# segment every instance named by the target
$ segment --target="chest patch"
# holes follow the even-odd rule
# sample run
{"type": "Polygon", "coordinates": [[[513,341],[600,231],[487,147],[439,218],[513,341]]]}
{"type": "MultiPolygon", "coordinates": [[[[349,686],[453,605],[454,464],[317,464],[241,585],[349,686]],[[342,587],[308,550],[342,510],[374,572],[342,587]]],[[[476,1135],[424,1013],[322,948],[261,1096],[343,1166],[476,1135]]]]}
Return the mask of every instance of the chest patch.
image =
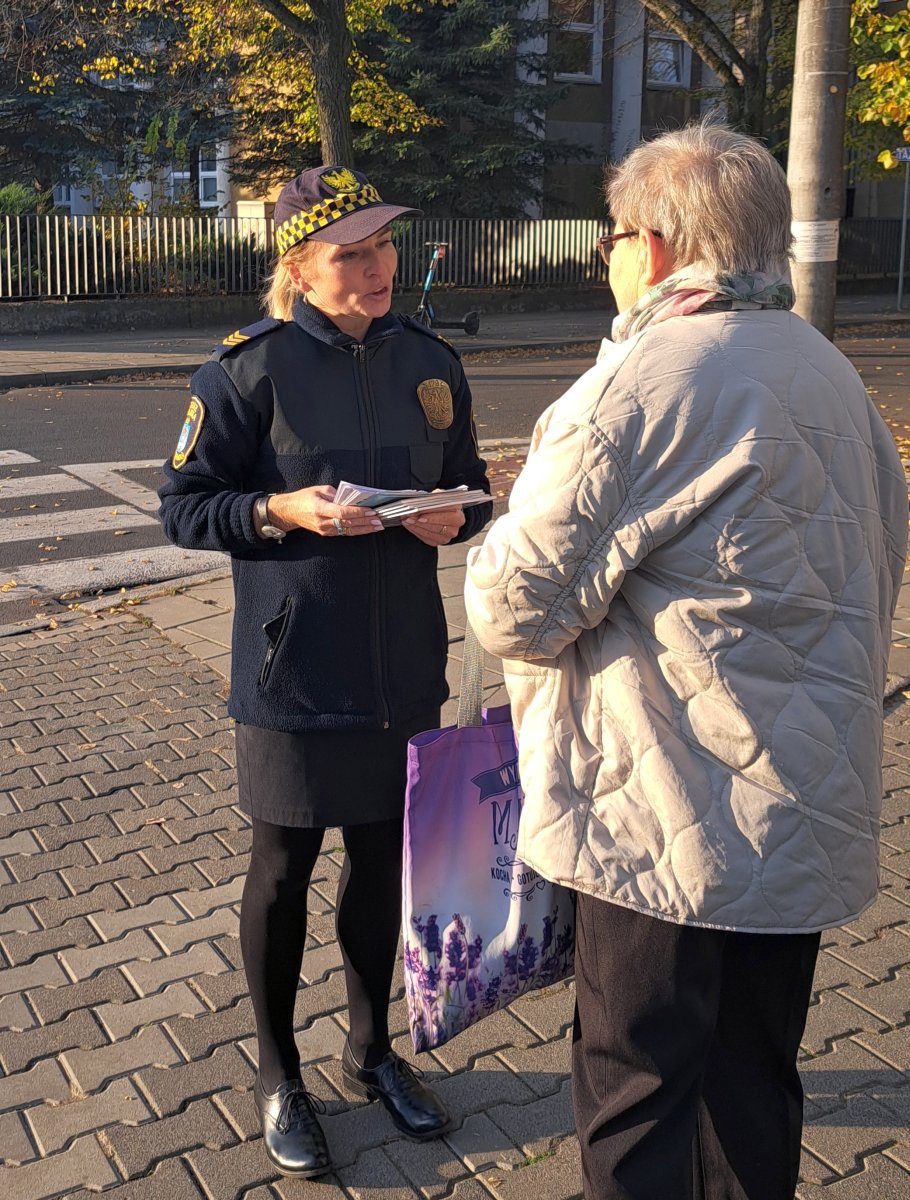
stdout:
{"type": "Polygon", "coordinates": [[[444,380],[432,378],[423,381],[417,385],[418,398],[425,415],[427,421],[433,428],[441,430],[449,428],[453,421],[453,397],[448,384],[444,380]]]}
{"type": "Polygon", "coordinates": [[[172,460],[173,469],[180,469],[186,462],[197,442],[201,431],[205,413],[204,403],[194,394],[191,399],[172,460]]]}

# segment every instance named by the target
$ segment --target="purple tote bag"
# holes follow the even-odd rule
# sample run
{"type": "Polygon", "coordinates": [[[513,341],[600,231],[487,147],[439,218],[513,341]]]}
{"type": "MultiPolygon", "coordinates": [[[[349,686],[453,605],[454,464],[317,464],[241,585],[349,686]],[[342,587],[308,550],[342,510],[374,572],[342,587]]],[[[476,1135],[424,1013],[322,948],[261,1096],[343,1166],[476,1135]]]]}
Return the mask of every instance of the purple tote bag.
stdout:
{"type": "Polygon", "coordinates": [[[414,1050],[431,1050],[517,997],[573,974],[575,920],[574,895],[569,889],[546,881],[516,858],[515,849],[524,796],[518,776],[517,749],[508,705],[487,710],[480,703],[483,651],[468,628],[457,725],[422,733],[409,741],[404,837],[403,885],[404,981],[414,1050]]]}

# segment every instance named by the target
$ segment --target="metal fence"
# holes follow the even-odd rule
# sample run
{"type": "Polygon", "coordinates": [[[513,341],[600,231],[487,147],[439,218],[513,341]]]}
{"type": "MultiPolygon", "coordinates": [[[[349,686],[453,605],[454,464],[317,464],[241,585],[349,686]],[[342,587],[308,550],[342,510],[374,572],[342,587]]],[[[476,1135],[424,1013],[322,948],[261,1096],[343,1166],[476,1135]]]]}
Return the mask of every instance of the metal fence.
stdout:
{"type": "MultiPolygon", "coordinates": [[[[0,300],[146,295],[198,295],[255,292],[263,285],[274,255],[272,223],[264,219],[144,217],[72,217],[50,216],[0,217],[0,300]]],[[[593,244],[603,225],[595,220],[487,220],[422,218],[403,225],[396,238],[399,248],[398,286],[407,288],[421,285],[429,262],[428,241],[448,242],[448,252],[436,276],[439,283],[468,287],[577,284],[605,277],[593,244]]]]}
{"type": "MultiPolygon", "coordinates": [[[[262,288],[274,255],[272,223],[264,219],[149,217],[75,217],[49,216],[0,217],[0,300],[146,295],[174,296],[252,293],[262,288]]],[[[465,287],[509,287],[580,284],[605,280],[605,271],[595,250],[595,239],[603,230],[602,220],[533,220],[421,218],[402,225],[396,240],[399,246],[398,287],[411,288],[421,285],[429,259],[428,242],[448,242],[448,251],[437,276],[438,284],[465,287]]],[[[840,277],[897,275],[900,221],[859,219],[841,222],[840,277]]]]}

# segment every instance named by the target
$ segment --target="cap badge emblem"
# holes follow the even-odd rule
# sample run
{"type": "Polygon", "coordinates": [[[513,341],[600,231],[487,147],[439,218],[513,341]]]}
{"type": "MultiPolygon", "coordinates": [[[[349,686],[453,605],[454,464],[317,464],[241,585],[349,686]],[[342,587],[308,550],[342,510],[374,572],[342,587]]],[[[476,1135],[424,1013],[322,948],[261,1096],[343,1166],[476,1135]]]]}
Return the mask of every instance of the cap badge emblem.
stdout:
{"type": "Polygon", "coordinates": [[[356,191],[359,186],[358,181],[352,171],[346,168],[340,168],[340,169],[323,173],[320,177],[331,187],[340,192],[356,191]]]}

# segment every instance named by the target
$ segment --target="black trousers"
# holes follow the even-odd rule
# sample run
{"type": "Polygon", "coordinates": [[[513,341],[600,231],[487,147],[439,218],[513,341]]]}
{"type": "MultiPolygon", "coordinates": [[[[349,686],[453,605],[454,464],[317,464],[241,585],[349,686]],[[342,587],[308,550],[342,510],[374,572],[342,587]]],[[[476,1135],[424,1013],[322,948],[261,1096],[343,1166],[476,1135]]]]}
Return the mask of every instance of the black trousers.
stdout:
{"type": "Polygon", "coordinates": [[[576,1002],[573,1054],[574,1108],[581,1150],[586,1200],[793,1200],[798,1177],[803,1095],[795,1061],[807,1014],[820,934],[777,935],[728,932],[677,925],[579,894],[577,911],[576,1002]]]}

